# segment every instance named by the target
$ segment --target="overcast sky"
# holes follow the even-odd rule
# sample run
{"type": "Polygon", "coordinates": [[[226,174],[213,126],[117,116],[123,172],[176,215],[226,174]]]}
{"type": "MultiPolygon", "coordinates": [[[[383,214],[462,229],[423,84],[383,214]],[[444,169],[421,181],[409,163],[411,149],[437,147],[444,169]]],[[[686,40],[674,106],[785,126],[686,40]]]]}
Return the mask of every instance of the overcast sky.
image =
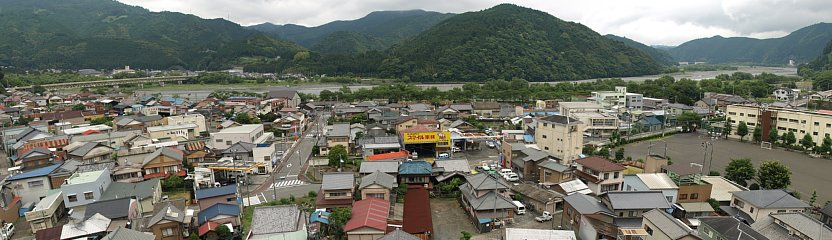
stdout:
{"type": "MultiPolygon", "coordinates": [[[[509,2],[543,11],[565,20],[579,22],[602,34],[614,34],[631,38],[649,45],[677,45],[689,40],[717,35],[765,38],[784,36],[790,32],[815,23],[832,21],[832,1],[827,0],[626,0],[520,0],[509,2]]],[[[336,20],[348,20],[360,18],[373,11],[422,9],[432,11],[458,13],[485,9],[507,1],[479,0],[118,0],[127,4],[141,6],[154,11],[173,11],[193,14],[205,18],[225,18],[242,25],[251,25],[266,22],[281,24],[291,23],[308,26],[315,26],[336,20]]]]}

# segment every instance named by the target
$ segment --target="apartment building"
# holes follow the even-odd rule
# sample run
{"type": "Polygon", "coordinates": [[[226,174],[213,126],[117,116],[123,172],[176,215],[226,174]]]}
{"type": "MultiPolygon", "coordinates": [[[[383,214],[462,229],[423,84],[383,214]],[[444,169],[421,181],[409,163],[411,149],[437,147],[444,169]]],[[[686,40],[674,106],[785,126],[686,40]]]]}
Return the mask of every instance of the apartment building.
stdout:
{"type": "Polygon", "coordinates": [[[207,134],[208,130],[206,124],[206,120],[204,116],[200,114],[186,114],[182,115],[170,116],[163,119],[167,126],[169,125],[193,124],[197,126],[194,130],[196,135],[200,135],[207,134]]]}
{"type": "Polygon", "coordinates": [[[574,159],[577,159],[582,150],[583,142],[583,123],[576,119],[567,117],[562,115],[552,115],[537,120],[537,127],[535,133],[535,140],[540,149],[560,159],[563,165],[570,165],[574,159]]]}

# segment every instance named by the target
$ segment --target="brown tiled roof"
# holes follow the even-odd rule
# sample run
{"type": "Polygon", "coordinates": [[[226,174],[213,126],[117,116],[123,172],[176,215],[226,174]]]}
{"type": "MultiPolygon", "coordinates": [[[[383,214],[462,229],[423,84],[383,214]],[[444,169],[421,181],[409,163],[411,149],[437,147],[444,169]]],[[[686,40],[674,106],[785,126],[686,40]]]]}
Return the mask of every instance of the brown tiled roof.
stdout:
{"type": "Polygon", "coordinates": [[[615,163],[603,158],[595,156],[591,156],[589,157],[583,158],[576,160],[576,164],[577,163],[591,169],[601,172],[621,171],[627,169],[620,164],[615,163]]]}
{"type": "Polygon", "coordinates": [[[190,142],[185,145],[185,149],[188,151],[197,151],[204,150],[205,146],[205,142],[203,141],[198,141],[194,142],[190,142]]]}

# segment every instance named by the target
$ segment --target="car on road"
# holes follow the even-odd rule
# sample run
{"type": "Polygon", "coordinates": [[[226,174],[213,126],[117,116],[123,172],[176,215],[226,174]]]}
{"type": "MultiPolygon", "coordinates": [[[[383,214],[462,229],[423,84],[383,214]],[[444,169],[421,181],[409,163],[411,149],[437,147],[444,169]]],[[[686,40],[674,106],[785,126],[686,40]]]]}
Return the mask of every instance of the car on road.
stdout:
{"type": "Polygon", "coordinates": [[[437,156],[441,159],[445,159],[450,158],[450,154],[448,153],[441,153],[437,156]]]}
{"type": "Polygon", "coordinates": [[[6,223],[0,230],[0,238],[1,236],[3,240],[7,240],[11,239],[14,234],[15,228],[13,223],[6,223]]]}
{"type": "Polygon", "coordinates": [[[544,211],[542,215],[534,218],[538,222],[543,222],[552,220],[553,217],[552,216],[550,212],[546,211],[544,211]]]}
{"type": "Polygon", "coordinates": [[[486,144],[489,148],[495,148],[496,146],[496,144],[492,141],[487,141],[486,144]]]}

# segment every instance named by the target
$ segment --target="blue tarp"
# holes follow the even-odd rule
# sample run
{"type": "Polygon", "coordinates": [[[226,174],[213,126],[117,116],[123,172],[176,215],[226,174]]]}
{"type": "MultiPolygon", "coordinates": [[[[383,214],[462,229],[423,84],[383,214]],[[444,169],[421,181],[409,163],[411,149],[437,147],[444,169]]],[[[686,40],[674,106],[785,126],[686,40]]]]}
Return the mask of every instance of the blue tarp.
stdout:
{"type": "Polygon", "coordinates": [[[525,134],[523,137],[525,142],[528,143],[534,143],[534,136],[530,134],[525,134]]]}
{"type": "Polygon", "coordinates": [[[483,224],[488,223],[492,221],[492,219],[488,218],[482,218],[478,219],[480,224],[483,224]]]}

